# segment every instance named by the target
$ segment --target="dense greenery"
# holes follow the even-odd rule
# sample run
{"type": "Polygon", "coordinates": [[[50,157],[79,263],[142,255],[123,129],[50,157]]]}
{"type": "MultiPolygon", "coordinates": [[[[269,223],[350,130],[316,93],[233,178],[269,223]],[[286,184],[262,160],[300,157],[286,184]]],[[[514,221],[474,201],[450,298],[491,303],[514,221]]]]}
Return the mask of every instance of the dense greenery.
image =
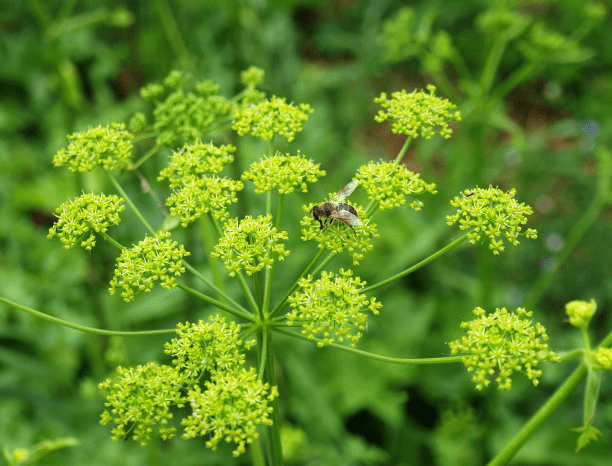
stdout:
{"type": "Polygon", "coordinates": [[[607,34],[610,11],[600,2],[423,2],[407,7],[401,2],[310,3],[160,2],[101,8],[98,2],[17,2],[3,9],[0,84],[1,327],[0,438],[8,464],[191,464],[279,464],[281,448],[285,464],[505,464],[609,464],[612,413],[605,403],[609,389],[610,346],[610,203],[612,50],[607,34]],[[364,222],[354,232],[340,221],[322,231],[308,212],[355,178],[360,182],[349,201],[364,222]],[[136,440],[113,443],[111,436],[136,440]]]}

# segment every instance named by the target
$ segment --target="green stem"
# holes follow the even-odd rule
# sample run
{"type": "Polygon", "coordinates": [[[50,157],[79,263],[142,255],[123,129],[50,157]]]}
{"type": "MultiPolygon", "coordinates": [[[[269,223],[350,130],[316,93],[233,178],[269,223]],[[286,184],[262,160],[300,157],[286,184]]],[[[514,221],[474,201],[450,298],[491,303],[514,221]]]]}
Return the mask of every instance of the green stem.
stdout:
{"type": "Polygon", "coordinates": [[[531,418],[514,437],[488,464],[488,466],[499,466],[507,464],[524,444],[532,435],[538,427],[542,425],[556,410],[561,404],[576,388],[584,379],[587,374],[587,365],[583,362],[554,393],[547,401],[531,418]]]}
{"type": "Polygon", "coordinates": [[[125,200],[135,214],[149,232],[153,235],[155,235],[155,232],[144,217],[136,206],[131,199],[123,189],[114,176],[109,172],[107,172],[110,179],[113,184],[117,190],[125,200]]]}
{"type": "Polygon", "coordinates": [[[492,87],[501,59],[502,58],[508,41],[501,35],[497,35],[494,41],[481,75],[480,84],[479,88],[482,96],[487,95],[492,87]]]}
{"type": "Polygon", "coordinates": [[[156,145],[155,145],[141,157],[138,161],[133,164],[131,168],[133,169],[137,169],[138,168],[150,158],[155,154],[156,154],[160,147],[156,145]]]}
{"type": "MultiPolygon", "coordinates": [[[[384,356],[343,345],[333,343],[325,345],[327,347],[331,347],[362,356],[371,359],[383,362],[398,364],[414,365],[437,364],[442,364],[462,362],[464,357],[460,356],[455,356],[431,358],[400,358],[384,356]]],[[[278,327],[274,329],[282,334],[307,341],[319,343],[324,341],[314,337],[310,337],[278,327]]]]}
{"type": "Polygon", "coordinates": [[[297,288],[299,280],[304,276],[310,272],[324,252],[321,248],[318,252],[308,265],[301,273],[296,279],[288,290],[283,297],[272,310],[269,314],[269,317],[273,317],[277,313],[280,311],[285,304],[288,298],[293,292],[297,288]]]}
{"type": "Polygon", "coordinates": [[[178,287],[198,298],[216,307],[226,311],[231,314],[249,321],[254,321],[253,315],[250,313],[241,311],[241,310],[224,303],[213,298],[209,296],[180,283],[177,283],[177,287],[178,287]]]}
{"type": "MultiPolygon", "coordinates": [[[[282,448],[280,438],[280,421],[278,396],[270,403],[273,410],[271,417],[273,422],[272,426],[266,428],[266,436],[270,460],[270,465],[275,466],[282,466],[283,462],[282,455],[282,448]]],[[[264,329],[263,331],[268,333],[267,337],[268,343],[268,349],[266,353],[266,365],[264,373],[264,380],[271,388],[277,385],[275,370],[275,366],[274,355],[270,348],[272,347],[270,329],[264,329]]]]}
{"type": "MultiPolygon", "coordinates": [[[[250,307],[253,312],[259,315],[261,311],[242,273],[237,271],[236,277],[242,290],[244,295],[248,302],[250,307]]],[[[261,319],[261,314],[260,317],[261,319]]]]}
{"type": "Polygon", "coordinates": [[[44,313],[22,305],[2,297],[0,297],[0,302],[3,302],[8,305],[28,313],[31,315],[44,320],[62,325],[66,327],[93,334],[112,336],[139,336],[148,335],[167,334],[174,333],[175,329],[140,331],[119,331],[107,330],[84,326],[72,323],[64,320],[44,313]]]}
{"type": "Polygon", "coordinates": [[[460,244],[468,238],[467,234],[466,234],[453,241],[443,248],[414,265],[388,278],[363,289],[362,292],[368,292],[385,285],[393,281],[403,277],[413,272],[426,265],[430,262],[444,254],[460,244]]]}
{"type": "MultiPolygon", "coordinates": [[[[206,251],[212,251],[216,243],[216,240],[211,232],[212,226],[209,218],[201,217],[199,223],[204,246],[206,251]]],[[[216,257],[209,255],[209,266],[213,281],[213,282],[218,289],[222,291],[225,285],[223,275],[221,271],[220,261],[216,257]]]]}
{"type": "Polygon", "coordinates": [[[168,40],[171,46],[179,59],[179,60],[184,61],[188,58],[189,54],[177,22],[168,3],[163,0],[155,0],[155,5],[160,22],[168,40]]]}

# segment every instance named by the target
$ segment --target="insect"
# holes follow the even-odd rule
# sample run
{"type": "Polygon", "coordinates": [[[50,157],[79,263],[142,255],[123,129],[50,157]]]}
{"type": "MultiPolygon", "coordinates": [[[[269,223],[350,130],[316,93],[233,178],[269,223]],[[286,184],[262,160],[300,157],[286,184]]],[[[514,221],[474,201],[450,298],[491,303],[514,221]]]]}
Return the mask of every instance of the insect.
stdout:
{"type": "Polygon", "coordinates": [[[355,233],[354,225],[358,226],[362,225],[355,208],[347,203],[341,202],[352,193],[358,184],[359,180],[352,180],[337,193],[326,202],[322,204],[316,205],[309,211],[312,217],[320,223],[320,229],[322,230],[333,223],[334,219],[347,224],[355,233]]]}

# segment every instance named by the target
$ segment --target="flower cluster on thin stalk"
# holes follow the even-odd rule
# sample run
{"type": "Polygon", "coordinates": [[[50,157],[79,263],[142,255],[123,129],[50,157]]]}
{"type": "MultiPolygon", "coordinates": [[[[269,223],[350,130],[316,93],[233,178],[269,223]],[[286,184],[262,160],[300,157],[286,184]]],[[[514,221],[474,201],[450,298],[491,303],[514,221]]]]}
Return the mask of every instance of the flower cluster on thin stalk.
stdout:
{"type": "Polygon", "coordinates": [[[512,381],[511,377],[516,372],[521,372],[537,386],[543,371],[537,368],[541,362],[548,361],[558,362],[559,358],[550,349],[547,343],[548,338],[545,327],[531,319],[533,312],[520,308],[510,313],[506,308],[496,309],[496,313],[488,314],[483,308],[477,307],[473,312],[478,318],[468,322],[462,322],[461,327],[466,330],[466,335],[457,340],[449,343],[452,353],[461,355],[468,371],[473,373],[472,380],[479,391],[489,385],[492,379],[496,381],[500,390],[510,390],[512,381]]]}
{"type": "Polygon", "coordinates": [[[374,298],[368,299],[362,292],[365,282],[358,277],[353,277],[353,271],[340,269],[340,273],[336,275],[332,272],[323,271],[320,279],[313,281],[313,277],[310,275],[299,280],[300,290],[288,298],[292,310],[286,315],[289,325],[301,325],[301,332],[310,339],[321,339],[316,343],[320,347],[334,343],[348,341],[351,346],[355,346],[365,331],[368,312],[378,316],[382,304],[374,298]]]}
{"type": "MultiPolygon", "coordinates": [[[[407,197],[426,193],[437,194],[435,183],[427,183],[421,179],[419,174],[414,173],[402,165],[386,161],[370,162],[370,163],[360,167],[355,177],[360,180],[360,187],[366,190],[369,199],[374,200],[378,203],[380,209],[388,209],[398,207],[406,203],[407,197]]],[[[414,200],[408,205],[413,209],[420,210],[424,204],[419,200],[414,200]]]]}
{"type": "Polygon", "coordinates": [[[182,263],[183,258],[191,254],[184,247],[171,239],[169,232],[158,232],[153,236],[149,236],[131,248],[124,248],[117,260],[113,278],[111,281],[109,290],[112,295],[118,289],[122,289],[121,295],[124,300],[128,302],[132,300],[137,292],[150,292],[155,283],[159,281],[162,287],[169,289],[174,288],[177,284],[176,278],[182,274],[185,269],[182,263]]]}
{"type": "Polygon", "coordinates": [[[390,121],[392,125],[392,133],[397,134],[405,134],[414,138],[419,137],[430,139],[437,133],[446,138],[450,138],[453,131],[449,123],[461,120],[460,112],[456,110],[457,106],[446,99],[441,98],[435,95],[436,87],[431,84],[427,86],[428,93],[424,91],[415,91],[408,93],[404,90],[392,93],[390,99],[384,92],[373,101],[380,104],[382,108],[375,117],[375,121],[379,122],[390,121]]]}
{"type": "Polygon", "coordinates": [[[451,205],[457,208],[456,214],[447,216],[446,221],[450,225],[458,222],[460,230],[468,230],[469,241],[473,244],[484,239],[488,240],[490,248],[494,254],[498,254],[505,249],[505,241],[515,246],[519,244],[519,235],[523,235],[527,238],[537,238],[537,230],[529,228],[523,232],[523,225],[527,223],[527,216],[533,213],[531,207],[523,203],[518,202],[515,198],[516,190],[512,189],[506,192],[490,186],[486,189],[478,188],[465,190],[461,196],[457,196],[451,201],[451,205]]]}
{"type": "Polygon", "coordinates": [[[100,165],[104,170],[125,170],[131,166],[131,158],[133,146],[133,135],[128,131],[124,123],[112,123],[109,125],[90,128],[85,132],[77,132],[68,136],[68,146],[59,150],[53,159],[53,165],[58,166],[67,165],[69,170],[73,172],[87,172],[100,165]]]}
{"type": "Polygon", "coordinates": [[[172,216],[178,217],[183,228],[204,214],[211,212],[217,219],[228,217],[227,206],[237,201],[236,193],[244,188],[243,182],[217,175],[223,170],[225,165],[233,161],[233,153],[237,149],[231,145],[216,146],[211,143],[205,145],[199,141],[191,145],[187,144],[178,152],[174,152],[168,165],[160,173],[158,181],[167,179],[173,191],[165,203],[172,216]]]}
{"type": "Polygon", "coordinates": [[[173,71],[163,80],[163,85],[157,84],[150,84],[141,89],[140,93],[142,97],[152,101],[154,105],[152,126],[157,136],[157,146],[168,147],[183,141],[191,142],[196,140],[215,123],[229,118],[233,105],[229,100],[218,94],[219,86],[209,81],[198,82],[194,84],[195,92],[182,89],[185,80],[183,74],[178,71],[173,71]],[[163,97],[168,92],[167,97],[163,97]]]}
{"type": "Polygon", "coordinates": [[[168,180],[170,188],[174,189],[193,180],[198,179],[206,175],[219,174],[227,164],[233,163],[234,158],[233,154],[237,148],[229,144],[225,145],[217,146],[212,143],[203,143],[198,140],[194,143],[184,145],[180,150],[173,153],[167,166],[161,170],[158,177],[158,181],[168,180]]]}
{"type": "Polygon", "coordinates": [[[59,237],[65,248],[70,248],[80,241],[80,245],[90,251],[96,244],[96,232],[106,232],[109,227],[120,224],[119,214],[125,209],[122,199],[115,195],[111,195],[87,193],[60,205],[56,210],[59,218],[50,229],[48,238],[59,237]]]}
{"type": "Polygon", "coordinates": [[[307,187],[309,183],[313,183],[326,174],[326,171],[320,169],[320,165],[305,157],[298,151],[297,155],[285,154],[278,152],[271,157],[265,156],[260,160],[252,163],[248,170],[242,176],[243,181],[249,180],[253,182],[255,186],[255,193],[260,194],[273,190],[277,190],[280,194],[288,194],[297,190],[303,192],[307,192],[307,187]]]}
{"type": "Polygon", "coordinates": [[[275,260],[283,260],[289,253],[284,244],[288,238],[287,232],[283,231],[279,232],[272,224],[272,215],[254,217],[248,215],[243,219],[231,218],[224,223],[224,233],[211,255],[219,258],[223,261],[231,277],[244,270],[247,275],[252,275],[264,268],[271,268],[275,260]]]}
{"type": "Polygon", "coordinates": [[[234,445],[233,455],[238,456],[245,452],[246,446],[258,438],[257,426],[271,426],[271,403],[278,395],[277,388],[258,380],[254,369],[244,368],[245,356],[242,350],[253,345],[251,341],[245,343],[239,338],[240,326],[217,315],[204,322],[179,324],[177,331],[178,337],[166,344],[165,352],[172,357],[172,366],[151,363],[133,368],[118,368],[116,376],[101,383],[99,387],[107,392],[106,408],[101,417],[101,424],[115,423],[112,432],[114,440],[125,439],[128,435],[145,446],[154,435],[166,440],[175,436],[178,429],[173,421],[175,413],[184,413],[181,423],[185,439],[200,436],[207,437],[206,446],[214,451],[221,441],[234,445]]]}
{"type": "Polygon", "coordinates": [[[271,98],[250,106],[238,109],[234,112],[232,127],[240,136],[249,135],[269,141],[277,134],[289,141],[293,140],[296,133],[302,130],[302,124],[308,120],[308,114],[314,111],[308,104],[300,103],[297,106],[291,103],[287,103],[285,98],[280,98],[276,96],[272,96],[271,98]]]}
{"type": "MultiPolygon", "coordinates": [[[[362,221],[362,225],[354,227],[355,231],[351,230],[350,226],[338,221],[334,221],[331,225],[327,224],[322,231],[318,222],[316,222],[310,214],[305,215],[299,223],[303,226],[301,240],[306,241],[313,240],[318,243],[318,248],[330,251],[336,254],[346,251],[350,254],[354,265],[358,265],[360,261],[364,258],[366,253],[373,249],[372,239],[380,237],[377,229],[377,225],[369,219],[364,218],[365,211],[357,204],[351,201],[350,205],[355,208],[359,216],[362,221]]],[[[305,212],[309,212],[315,204],[311,203],[302,207],[305,212]]]]}

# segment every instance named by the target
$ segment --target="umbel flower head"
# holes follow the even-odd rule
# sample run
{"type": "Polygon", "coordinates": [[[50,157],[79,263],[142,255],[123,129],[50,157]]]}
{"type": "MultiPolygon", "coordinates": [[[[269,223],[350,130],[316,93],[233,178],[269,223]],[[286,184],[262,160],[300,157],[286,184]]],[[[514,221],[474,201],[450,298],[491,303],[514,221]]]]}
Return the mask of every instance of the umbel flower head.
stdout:
{"type": "Polygon", "coordinates": [[[155,434],[164,439],[173,438],[177,429],[172,423],[174,413],[184,413],[181,423],[184,427],[183,438],[207,436],[206,446],[215,450],[221,440],[235,445],[234,457],[244,453],[246,446],[258,438],[257,426],[271,426],[270,414],[272,410],[270,404],[278,395],[277,388],[259,381],[255,370],[243,368],[245,357],[241,349],[250,347],[252,342],[243,343],[239,336],[240,326],[217,315],[210,317],[208,322],[179,324],[177,331],[178,337],[167,343],[165,352],[173,357],[172,366],[151,363],[131,369],[118,368],[116,377],[102,382],[99,387],[107,391],[106,409],[102,414],[101,424],[112,422],[116,425],[112,431],[114,440],[125,439],[130,432],[134,439],[145,445],[155,434]],[[177,410],[189,406],[189,412],[177,410]]]}
{"type": "Polygon", "coordinates": [[[369,299],[361,292],[365,284],[359,277],[353,277],[352,271],[340,269],[340,274],[323,271],[320,279],[314,281],[312,276],[300,279],[299,286],[302,290],[287,298],[293,310],[287,314],[288,325],[302,325],[302,334],[307,335],[309,339],[320,338],[316,345],[320,347],[337,342],[343,343],[347,339],[351,346],[355,346],[365,331],[368,311],[377,316],[382,305],[374,298],[369,299]]]}
{"type": "Polygon", "coordinates": [[[461,326],[467,334],[459,339],[449,343],[452,353],[461,355],[468,372],[473,372],[472,381],[476,383],[476,389],[481,390],[489,385],[493,378],[501,390],[509,390],[511,386],[511,375],[516,372],[522,372],[531,380],[534,385],[538,385],[542,371],[537,368],[541,361],[559,361],[555,353],[550,350],[547,341],[546,329],[540,324],[531,320],[533,313],[521,308],[509,313],[506,308],[496,309],[496,313],[490,314],[478,306],[473,312],[478,317],[470,322],[462,322],[461,326]]]}
{"type": "Polygon", "coordinates": [[[321,177],[327,173],[320,169],[320,164],[315,163],[311,160],[307,159],[298,151],[298,155],[282,154],[278,151],[273,157],[265,157],[251,164],[250,168],[242,176],[242,180],[252,180],[255,186],[255,193],[260,194],[275,189],[282,194],[288,194],[298,189],[303,192],[307,192],[307,184],[316,182],[321,177]]]}
{"type": "Polygon", "coordinates": [[[210,212],[219,219],[229,216],[226,207],[232,203],[237,202],[236,192],[244,188],[243,182],[215,176],[203,176],[205,177],[193,179],[180,187],[173,192],[166,202],[172,216],[179,216],[182,227],[184,227],[206,213],[210,212]]]}
{"type": "Polygon", "coordinates": [[[109,227],[120,223],[119,215],[125,208],[122,199],[115,195],[96,195],[89,193],[64,203],[57,208],[58,220],[50,229],[48,238],[59,237],[65,248],[70,248],[80,240],[81,246],[90,251],[96,244],[95,232],[106,232],[109,227]]]}
{"type": "Polygon", "coordinates": [[[247,216],[243,220],[229,219],[224,226],[224,234],[219,240],[212,255],[221,259],[232,277],[243,270],[250,276],[264,268],[271,268],[276,258],[282,261],[289,253],[285,248],[284,242],[288,239],[287,232],[283,231],[279,232],[272,224],[272,215],[255,217],[247,216]]]}
{"type": "Polygon", "coordinates": [[[219,87],[210,82],[196,83],[195,87],[198,93],[186,92],[179,87],[183,81],[182,73],[173,70],[164,81],[164,85],[168,88],[174,89],[163,101],[159,100],[164,92],[163,87],[156,85],[148,85],[141,92],[141,96],[155,101],[153,129],[157,135],[157,145],[164,147],[171,146],[182,141],[191,142],[198,140],[204,132],[221,119],[227,118],[231,111],[233,105],[225,98],[217,94],[219,87]]]}
{"type": "Polygon", "coordinates": [[[53,165],[58,166],[68,165],[69,170],[73,172],[87,172],[100,165],[104,170],[121,170],[128,169],[131,164],[130,159],[133,147],[133,135],[127,131],[125,124],[111,123],[110,125],[91,128],[84,132],[77,132],[68,136],[69,143],[67,148],[60,149],[53,159],[53,165]]]}
{"type": "Polygon", "coordinates": [[[155,282],[160,281],[162,287],[170,289],[176,286],[176,277],[180,276],[185,270],[182,264],[182,258],[191,254],[185,250],[184,245],[179,245],[176,241],[170,240],[170,232],[158,232],[153,236],[147,237],[131,248],[125,248],[118,259],[114,274],[109,291],[112,295],[118,287],[123,290],[121,295],[125,301],[131,301],[137,292],[143,291],[150,292],[155,282]]]}
{"type": "Polygon", "coordinates": [[[470,242],[474,244],[484,238],[488,239],[490,248],[496,255],[505,249],[504,240],[515,246],[519,244],[518,235],[523,234],[528,238],[537,238],[537,230],[529,228],[522,234],[523,225],[527,222],[527,216],[533,213],[531,207],[523,203],[519,203],[515,198],[516,189],[505,192],[490,185],[487,189],[479,188],[465,190],[463,195],[455,197],[451,202],[452,207],[458,207],[457,214],[446,217],[448,225],[458,223],[461,230],[469,230],[468,235],[470,242]]]}
{"type": "Polygon", "coordinates": [[[429,140],[437,133],[446,138],[450,138],[453,132],[449,125],[452,121],[461,121],[460,112],[454,110],[458,107],[449,101],[435,95],[436,87],[431,84],[427,86],[428,93],[421,90],[408,93],[404,90],[392,93],[390,100],[384,91],[374,102],[379,103],[384,110],[380,110],[375,117],[376,122],[392,121],[392,133],[397,134],[405,134],[413,138],[422,137],[429,140]]]}
{"type": "MultiPolygon", "coordinates": [[[[321,231],[318,221],[317,223],[310,214],[304,216],[300,223],[303,226],[301,239],[304,241],[313,240],[317,242],[320,249],[324,249],[332,252],[338,254],[346,250],[351,256],[354,265],[358,265],[368,251],[373,250],[372,239],[379,237],[376,224],[369,219],[364,218],[364,210],[358,205],[352,202],[351,205],[356,209],[363,225],[355,227],[355,232],[347,225],[336,220],[321,231]]],[[[305,212],[309,212],[315,204],[310,204],[302,207],[305,212]]]]}
{"type": "Polygon", "coordinates": [[[200,178],[204,175],[217,174],[221,172],[226,164],[233,162],[234,158],[233,154],[236,150],[236,146],[228,145],[215,146],[211,142],[207,144],[198,141],[193,144],[187,144],[179,151],[173,153],[168,166],[161,170],[158,180],[161,181],[167,179],[171,188],[174,189],[182,185],[187,184],[193,180],[200,178]]]}
{"type": "MultiPolygon", "coordinates": [[[[380,161],[370,163],[360,167],[355,177],[360,180],[360,185],[368,194],[369,198],[378,202],[380,209],[387,209],[397,207],[406,203],[407,196],[423,194],[427,192],[433,194],[437,193],[435,183],[427,183],[421,179],[419,174],[415,174],[402,165],[390,162],[380,161]]],[[[415,210],[420,210],[423,204],[420,200],[415,200],[408,205],[415,210]]]]}
{"type": "Polygon", "coordinates": [[[245,108],[240,108],[234,113],[232,127],[241,137],[247,134],[266,140],[271,140],[276,133],[289,141],[293,140],[296,132],[301,131],[303,123],[308,120],[308,114],[314,112],[308,104],[301,103],[297,106],[286,102],[286,99],[273,96],[271,98],[245,108]]]}

